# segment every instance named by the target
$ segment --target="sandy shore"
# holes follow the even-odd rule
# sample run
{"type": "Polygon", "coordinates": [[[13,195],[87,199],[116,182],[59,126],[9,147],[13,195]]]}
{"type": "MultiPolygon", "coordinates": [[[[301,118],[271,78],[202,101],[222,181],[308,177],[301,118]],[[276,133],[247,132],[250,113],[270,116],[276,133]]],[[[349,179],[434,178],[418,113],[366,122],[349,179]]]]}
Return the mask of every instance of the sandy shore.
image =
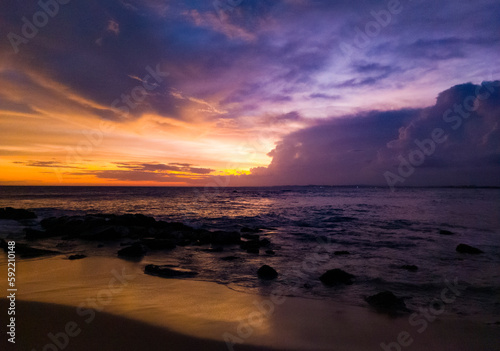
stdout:
{"type": "MultiPolygon", "coordinates": [[[[47,334],[59,335],[69,327],[67,334],[79,334],[68,338],[67,350],[229,350],[223,339],[234,341],[234,350],[309,350],[356,351],[383,350],[383,343],[388,351],[411,350],[498,351],[500,344],[500,326],[470,320],[442,317],[424,324],[422,315],[417,316],[418,323],[410,323],[409,316],[393,318],[375,313],[366,308],[345,306],[330,300],[315,300],[287,297],[271,298],[272,283],[262,286],[262,296],[234,291],[225,286],[209,282],[161,278],[143,274],[144,264],[105,257],[92,257],[71,262],[61,256],[38,260],[20,260],[17,265],[18,291],[16,306],[16,347],[7,344],[7,335],[2,332],[0,350],[49,351],[62,349],[45,345],[53,343],[47,334]]],[[[7,302],[4,298],[0,303],[0,319],[3,331],[7,325],[7,302]]],[[[3,272],[6,266],[2,263],[0,267],[3,272]]]]}
{"type": "MultiPolygon", "coordinates": [[[[160,327],[154,326],[138,321],[105,313],[99,313],[93,321],[88,325],[76,318],[75,309],[71,307],[45,303],[24,301],[17,301],[17,307],[18,323],[16,329],[16,345],[9,343],[3,334],[0,343],[0,350],[6,350],[27,351],[54,350],[55,341],[47,335],[52,334],[59,343],[58,351],[62,346],[65,350],[82,351],[96,350],[147,351],[162,351],[169,350],[174,351],[211,350],[227,350],[225,343],[182,335],[160,327]],[[76,336],[68,336],[67,331],[71,334],[76,336]]],[[[236,348],[243,351],[264,350],[272,350],[267,348],[242,345],[236,348]]],[[[7,308],[7,300],[0,299],[0,309],[4,312],[7,308]]]]}

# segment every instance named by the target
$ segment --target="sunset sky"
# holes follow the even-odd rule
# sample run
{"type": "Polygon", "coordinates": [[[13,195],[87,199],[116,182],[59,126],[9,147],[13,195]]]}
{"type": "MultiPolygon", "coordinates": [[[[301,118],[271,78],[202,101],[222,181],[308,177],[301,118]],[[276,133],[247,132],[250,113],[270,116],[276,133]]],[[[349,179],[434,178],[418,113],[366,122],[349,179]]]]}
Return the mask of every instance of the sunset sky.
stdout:
{"type": "Polygon", "coordinates": [[[184,1],[162,0],[65,0],[17,1],[11,0],[0,3],[0,185],[157,185],[161,186],[254,185],[500,185],[500,2],[496,0],[457,1],[377,0],[198,0],[184,1]]]}

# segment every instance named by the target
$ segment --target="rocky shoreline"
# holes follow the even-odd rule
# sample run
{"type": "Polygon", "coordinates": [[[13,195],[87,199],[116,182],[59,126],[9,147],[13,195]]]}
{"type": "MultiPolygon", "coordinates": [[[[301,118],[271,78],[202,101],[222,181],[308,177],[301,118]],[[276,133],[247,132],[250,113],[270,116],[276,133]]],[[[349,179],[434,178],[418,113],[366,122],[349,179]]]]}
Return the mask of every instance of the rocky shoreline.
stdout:
{"type": "MultiPolygon", "coordinates": [[[[140,260],[147,255],[157,252],[168,252],[178,247],[191,248],[199,248],[206,252],[221,253],[230,247],[232,253],[238,250],[243,253],[269,257],[274,256],[280,247],[263,235],[263,228],[253,228],[243,227],[238,231],[211,230],[195,228],[179,222],[166,222],[141,214],[88,214],[84,215],[53,217],[45,218],[39,221],[39,226],[24,226],[24,240],[16,244],[17,255],[23,258],[30,258],[54,255],[66,255],[69,260],[85,259],[87,255],[60,249],[65,246],[63,242],[82,241],[99,247],[111,243],[119,244],[121,248],[116,251],[117,257],[129,260],[140,260]],[[38,243],[57,238],[59,243],[53,247],[36,247],[38,243]]],[[[394,315],[411,312],[404,303],[404,299],[396,296],[391,291],[382,291],[374,295],[365,297],[365,301],[378,312],[394,315]]],[[[149,264],[144,267],[144,273],[165,278],[188,278],[197,276],[199,272],[182,266],[149,264]]],[[[332,288],[355,283],[357,277],[338,268],[328,270],[317,278],[327,287],[332,288]]],[[[0,209],[0,219],[16,220],[23,224],[27,220],[37,219],[36,213],[23,209],[9,208],[0,209]]],[[[264,281],[271,281],[277,278],[280,273],[265,263],[255,273],[255,278],[264,281]]],[[[476,255],[484,252],[465,244],[459,244],[455,250],[459,253],[476,255]]],[[[232,254],[220,257],[220,261],[231,262],[240,260],[240,256],[232,254]]],[[[419,268],[414,265],[404,265],[399,268],[415,273],[419,268]]],[[[333,255],[340,256],[350,255],[349,251],[335,251],[333,255]]],[[[439,235],[454,235],[451,231],[440,230],[439,235]]],[[[0,239],[0,247],[6,250],[7,244],[4,239],[0,239]]]]}

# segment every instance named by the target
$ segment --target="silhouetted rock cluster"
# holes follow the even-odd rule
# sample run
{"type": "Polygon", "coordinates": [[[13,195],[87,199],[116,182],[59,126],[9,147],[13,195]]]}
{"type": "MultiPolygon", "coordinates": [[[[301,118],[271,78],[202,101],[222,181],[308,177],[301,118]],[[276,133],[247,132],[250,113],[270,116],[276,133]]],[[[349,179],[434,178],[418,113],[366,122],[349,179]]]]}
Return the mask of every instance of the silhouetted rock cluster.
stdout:
{"type": "Polygon", "coordinates": [[[352,280],[354,277],[354,275],[348,273],[340,269],[331,269],[333,270],[329,270],[322,275],[319,279],[326,285],[331,286],[342,284],[350,285],[352,284],[352,280]]]}
{"type": "Polygon", "coordinates": [[[33,212],[23,209],[15,209],[11,207],[8,207],[4,208],[0,208],[0,219],[8,219],[15,220],[32,219],[37,218],[36,214],[33,212]]]}
{"type": "Polygon", "coordinates": [[[368,297],[366,299],[367,303],[380,313],[394,314],[405,313],[410,311],[406,306],[403,299],[396,296],[390,291],[384,291],[368,297]]]}

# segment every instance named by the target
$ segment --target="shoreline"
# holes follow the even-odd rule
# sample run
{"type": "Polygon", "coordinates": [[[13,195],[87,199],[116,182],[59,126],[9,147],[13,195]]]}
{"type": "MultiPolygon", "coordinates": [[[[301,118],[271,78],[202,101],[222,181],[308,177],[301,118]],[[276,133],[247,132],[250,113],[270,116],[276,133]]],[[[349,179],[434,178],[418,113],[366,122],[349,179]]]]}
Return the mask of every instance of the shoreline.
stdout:
{"type": "MultiPolygon", "coordinates": [[[[316,350],[355,351],[383,350],[381,343],[388,345],[402,340],[409,344],[400,349],[435,351],[445,349],[457,351],[495,351],[500,343],[499,326],[455,318],[439,318],[431,322],[420,332],[422,325],[409,324],[409,316],[393,318],[359,307],[346,306],[331,300],[312,300],[296,297],[274,298],[264,290],[262,296],[235,291],[217,283],[179,279],[168,279],[146,275],[136,263],[114,258],[97,257],[69,262],[55,257],[42,259],[18,261],[19,293],[17,303],[18,339],[30,337],[27,341],[43,347],[47,342],[47,333],[63,330],[66,322],[75,321],[82,329],[82,334],[75,338],[75,350],[101,349],[106,350],[164,350],[166,343],[172,346],[169,350],[230,350],[223,340],[229,340],[233,350],[316,350]],[[141,340],[150,344],[139,347],[141,340]]],[[[6,324],[6,299],[1,299],[0,306],[2,323],[6,324]]],[[[33,350],[24,348],[7,348],[7,350],[33,350]]],[[[6,342],[5,336],[0,345],[6,342]]]]}

